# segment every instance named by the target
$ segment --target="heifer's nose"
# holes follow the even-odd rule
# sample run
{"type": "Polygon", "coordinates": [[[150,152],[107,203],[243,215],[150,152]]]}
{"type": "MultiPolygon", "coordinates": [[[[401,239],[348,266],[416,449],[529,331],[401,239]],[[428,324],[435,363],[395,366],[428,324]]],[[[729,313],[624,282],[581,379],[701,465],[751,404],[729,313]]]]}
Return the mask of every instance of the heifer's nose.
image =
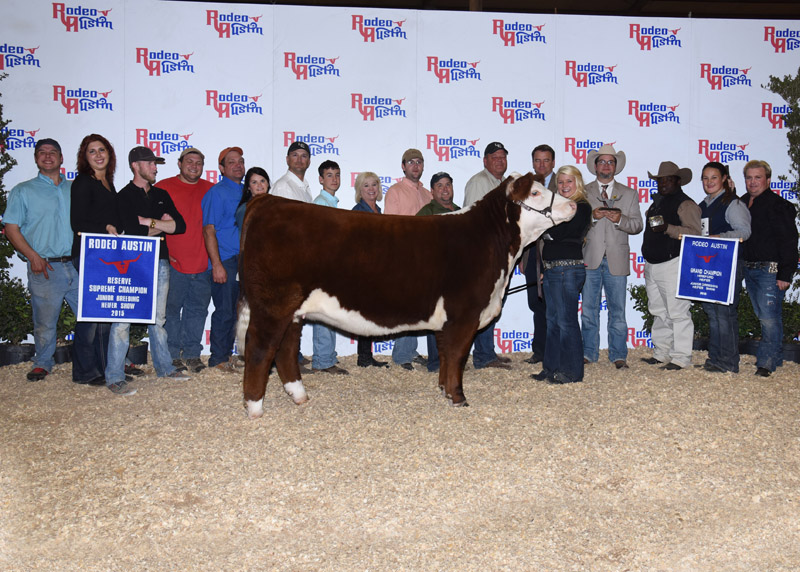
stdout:
{"type": "Polygon", "coordinates": [[[571,210],[576,211],[577,209],[577,203],[573,201],[569,201],[569,208],[570,206],[571,210]]]}

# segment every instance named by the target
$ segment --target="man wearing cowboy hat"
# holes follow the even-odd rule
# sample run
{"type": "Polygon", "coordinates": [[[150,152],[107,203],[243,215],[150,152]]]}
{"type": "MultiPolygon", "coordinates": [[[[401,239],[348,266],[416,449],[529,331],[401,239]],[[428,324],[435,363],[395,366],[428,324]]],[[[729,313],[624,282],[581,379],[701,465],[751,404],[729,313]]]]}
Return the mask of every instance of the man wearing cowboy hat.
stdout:
{"type": "Polygon", "coordinates": [[[677,286],[676,277],[679,271],[680,237],[684,235],[701,235],[701,211],[698,205],[682,191],[682,187],[692,180],[692,171],[687,168],[680,168],[670,160],[661,163],[657,174],[648,173],[649,177],[657,181],[658,191],[646,213],[647,223],[645,227],[642,250],[645,261],[645,280],[648,299],[648,309],[654,318],[650,336],[654,346],[653,357],[642,359],[649,364],[666,363],[662,369],[676,370],[688,367],[691,363],[692,342],[694,330],[690,312],[691,302],[676,297],[677,286]]]}
{"type": "Polygon", "coordinates": [[[636,191],[615,181],[613,177],[624,169],[626,160],[624,152],[616,152],[611,144],[605,144],[600,149],[589,151],[586,164],[589,171],[596,176],[596,180],[586,185],[585,189],[588,200],[593,209],[591,225],[585,240],[583,250],[586,267],[586,279],[582,291],[582,322],[584,362],[598,362],[600,337],[599,333],[601,293],[605,289],[608,311],[608,358],[618,369],[627,368],[627,324],[625,315],[627,286],[627,277],[630,273],[630,257],[629,236],[642,232],[643,224],[636,191]]]}

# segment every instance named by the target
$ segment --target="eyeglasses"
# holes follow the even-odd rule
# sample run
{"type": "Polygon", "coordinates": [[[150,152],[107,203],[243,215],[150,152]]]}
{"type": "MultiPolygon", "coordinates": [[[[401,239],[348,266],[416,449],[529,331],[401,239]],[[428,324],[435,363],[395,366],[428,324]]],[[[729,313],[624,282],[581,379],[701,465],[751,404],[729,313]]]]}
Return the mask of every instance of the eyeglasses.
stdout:
{"type": "Polygon", "coordinates": [[[417,166],[423,165],[424,161],[420,159],[414,159],[406,161],[406,164],[409,164],[417,166]]]}
{"type": "Polygon", "coordinates": [[[597,159],[596,164],[601,165],[616,165],[616,160],[598,160],[597,159]]]}

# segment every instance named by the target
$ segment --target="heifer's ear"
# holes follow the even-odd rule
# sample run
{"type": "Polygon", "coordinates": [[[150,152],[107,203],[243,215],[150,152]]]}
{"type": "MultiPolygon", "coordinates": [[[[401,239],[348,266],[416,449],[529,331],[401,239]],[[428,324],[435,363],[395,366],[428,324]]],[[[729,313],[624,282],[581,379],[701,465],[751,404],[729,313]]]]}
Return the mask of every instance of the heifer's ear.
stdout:
{"type": "Polygon", "coordinates": [[[534,180],[544,186],[545,184],[545,177],[542,175],[537,173],[533,175],[534,180]]]}
{"type": "Polygon", "coordinates": [[[530,173],[518,178],[511,182],[512,186],[508,195],[509,199],[513,201],[524,201],[529,196],[534,180],[534,174],[530,173]]]}

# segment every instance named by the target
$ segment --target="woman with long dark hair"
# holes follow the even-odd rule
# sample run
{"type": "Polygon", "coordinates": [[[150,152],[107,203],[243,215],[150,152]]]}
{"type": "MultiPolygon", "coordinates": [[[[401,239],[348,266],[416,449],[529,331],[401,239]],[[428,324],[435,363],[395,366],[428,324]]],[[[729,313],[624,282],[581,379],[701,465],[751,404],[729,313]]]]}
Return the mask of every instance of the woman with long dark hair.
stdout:
{"type": "MultiPolygon", "coordinates": [[[[704,167],[702,173],[702,183],[706,197],[699,204],[701,211],[701,222],[704,235],[723,238],[735,238],[743,241],[748,239],[751,233],[751,216],[746,204],[737,197],[730,178],[727,166],[717,162],[709,162],[704,167]]],[[[729,372],[738,373],[739,368],[738,333],[738,308],[742,279],[742,263],[738,259],[735,263],[734,297],[730,305],[703,302],[702,306],[709,318],[709,334],[708,357],[703,367],[707,371],[720,373],[729,372]]],[[[743,256],[741,247],[739,257],[743,256]]]]}
{"type": "MultiPolygon", "coordinates": [[[[118,220],[116,193],[113,181],[116,164],[116,157],[113,147],[107,139],[97,134],[90,134],[82,139],[77,156],[77,168],[78,174],[72,184],[70,220],[74,234],[72,251],[73,263],[80,274],[81,233],[117,234],[118,220]]],[[[76,322],[72,356],[72,374],[74,383],[94,385],[105,385],[104,371],[106,366],[110,323],[76,322]]]]}
{"type": "Polygon", "coordinates": [[[242,193],[242,197],[235,213],[236,224],[241,233],[242,226],[247,204],[253,198],[268,193],[270,189],[270,178],[266,171],[260,167],[252,167],[246,173],[242,193]]]}

